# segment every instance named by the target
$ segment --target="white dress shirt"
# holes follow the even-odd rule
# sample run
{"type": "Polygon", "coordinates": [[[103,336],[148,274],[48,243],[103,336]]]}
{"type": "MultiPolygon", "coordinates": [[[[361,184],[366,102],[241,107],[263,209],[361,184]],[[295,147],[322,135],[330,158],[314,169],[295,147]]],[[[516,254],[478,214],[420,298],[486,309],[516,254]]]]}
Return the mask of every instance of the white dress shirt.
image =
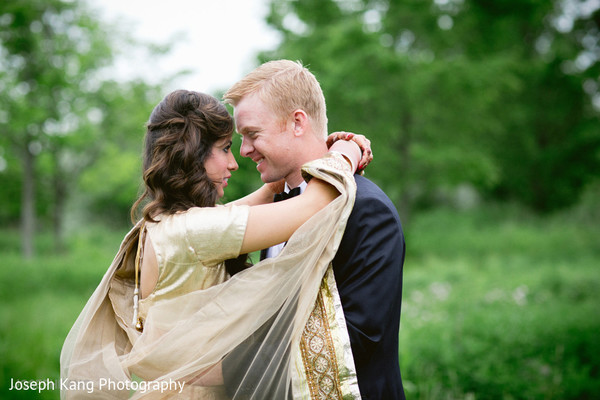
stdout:
{"type": "MultiPolygon", "coordinates": [[[[283,242],[283,243],[278,244],[269,248],[266,253],[266,258],[274,257],[278,255],[283,249],[286,243],[287,242],[283,242]]],[[[307,187],[307,183],[308,182],[304,181],[299,185],[300,189],[300,193],[302,194],[306,188],[307,187]]],[[[284,190],[287,193],[289,193],[291,189],[286,182],[284,190]]]]}

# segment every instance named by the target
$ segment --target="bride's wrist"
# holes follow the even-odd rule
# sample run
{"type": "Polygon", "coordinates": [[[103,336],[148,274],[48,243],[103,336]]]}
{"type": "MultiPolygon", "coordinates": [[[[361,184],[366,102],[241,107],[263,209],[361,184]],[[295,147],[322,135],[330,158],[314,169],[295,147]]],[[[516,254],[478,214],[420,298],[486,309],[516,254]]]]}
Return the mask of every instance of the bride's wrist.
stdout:
{"type": "Polygon", "coordinates": [[[351,141],[339,140],[332,144],[329,150],[334,151],[341,153],[343,157],[347,160],[351,167],[353,173],[355,173],[362,157],[362,152],[359,146],[355,142],[351,141]]]}

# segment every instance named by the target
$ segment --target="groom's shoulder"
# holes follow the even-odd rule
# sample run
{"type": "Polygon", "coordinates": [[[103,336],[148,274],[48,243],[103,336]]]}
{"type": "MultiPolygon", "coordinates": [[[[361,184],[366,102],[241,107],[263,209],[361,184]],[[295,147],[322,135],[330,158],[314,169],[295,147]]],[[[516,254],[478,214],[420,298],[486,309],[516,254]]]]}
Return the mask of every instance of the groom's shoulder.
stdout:
{"type": "Polygon", "coordinates": [[[354,176],[357,187],[357,192],[356,197],[358,202],[359,199],[369,199],[367,200],[380,199],[387,203],[388,201],[391,205],[391,201],[389,198],[381,188],[376,184],[374,182],[363,176],[356,174],[354,176]]]}
{"type": "Polygon", "coordinates": [[[357,189],[355,204],[355,210],[357,205],[370,208],[380,208],[389,209],[392,213],[397,215],[397,211],[392,201],[380,187],[372,181],[358,174],[354,176],[356,181],[357,189]]]}

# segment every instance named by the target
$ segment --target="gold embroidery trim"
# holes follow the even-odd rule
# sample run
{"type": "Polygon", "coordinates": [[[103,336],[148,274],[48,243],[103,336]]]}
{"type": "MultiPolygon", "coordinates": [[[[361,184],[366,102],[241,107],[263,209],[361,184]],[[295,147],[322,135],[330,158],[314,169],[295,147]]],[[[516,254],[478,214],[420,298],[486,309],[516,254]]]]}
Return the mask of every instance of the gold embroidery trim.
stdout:
{"type": "Polygon", "coordinates": [[[326,311],[324,305],[321,291],[319,291],[315,305],[304,329],[300,343],[300,347],[304,365],[306,370],[306,375],[312,399],[342,399],[341,388],[334,346],[326,311]]]}

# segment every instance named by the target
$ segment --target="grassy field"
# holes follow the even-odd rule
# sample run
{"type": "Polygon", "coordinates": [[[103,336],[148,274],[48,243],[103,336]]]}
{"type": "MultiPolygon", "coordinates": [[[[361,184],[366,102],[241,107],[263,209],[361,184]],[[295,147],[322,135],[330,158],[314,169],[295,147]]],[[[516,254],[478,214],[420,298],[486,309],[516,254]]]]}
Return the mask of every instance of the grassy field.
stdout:
{"type": "Polygon", "coordinates": [[[407,395],[411,399],[600,399],[600,227],[592,221],[567,215],[544,219],[534,217],[515,209],[504,207],[462,213],[437,211],[417,217],[407,233],[408,250],[405,271],[400,357],[407,395]]]}
{"type": "MultiPolygon", "coordinates": [[[[415,216],[406,227],[407,253],[404,275],[403,309],[399,356],[408,399],[600,399],[600,278],[600,221],[569,215],[540,218],[505,205],[464,212],[437,210],[415,216]]],[[[38,240],[38,257],[24,262],[18,254],[18,232],[0,229],[0,398],[58,398],[58,391],[8,391],[11,380],[57,381],[59,353],[66,334],[111,261],[124,233],[95,227],[82,230],[68,240],[68,252],[59,256],[51,251],[51,237],[42,235],[38,240]]]]}

